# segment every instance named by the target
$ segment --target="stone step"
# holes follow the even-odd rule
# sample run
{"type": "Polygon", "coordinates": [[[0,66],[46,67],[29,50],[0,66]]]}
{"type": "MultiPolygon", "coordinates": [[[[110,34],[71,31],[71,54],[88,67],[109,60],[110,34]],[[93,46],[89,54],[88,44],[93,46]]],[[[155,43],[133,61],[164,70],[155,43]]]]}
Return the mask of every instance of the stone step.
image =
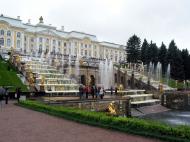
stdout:
{"type": "Polygon", "coordinates": [[[151,100],[138,101],[131,102],[132,105],[136,105],[145,104],[154,104],[155,102],[155,104],[160,102],[160,100],[158,99],[149,99],[151,100]]]}
{"type": "Polygon", "coordinates": [[[135,94],[137,95],[133,94],[135,95],[125,95],[130,97],[133,98],[142,97],[146,97],[153,96],[153,94],[135,94]]]}

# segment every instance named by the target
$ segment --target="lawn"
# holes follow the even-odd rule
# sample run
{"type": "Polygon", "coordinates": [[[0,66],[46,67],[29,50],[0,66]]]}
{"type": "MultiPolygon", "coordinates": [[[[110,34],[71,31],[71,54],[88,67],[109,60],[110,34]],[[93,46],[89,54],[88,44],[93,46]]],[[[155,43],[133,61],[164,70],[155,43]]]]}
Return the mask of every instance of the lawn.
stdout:
{"type": "Polygon", "coordinates": [[[28,91],[27,86],[22,83],[20,79],[17,75],[17,72],[15,68],[11,66],[13,65],[9,64],[10,63],[1,59],[0,60],[0,86],[10,86],[12,87],[8,90],[12,92],[13,90],[14,92],[17,87],[21,87],[21,90],[24,91],[28,91]]]}

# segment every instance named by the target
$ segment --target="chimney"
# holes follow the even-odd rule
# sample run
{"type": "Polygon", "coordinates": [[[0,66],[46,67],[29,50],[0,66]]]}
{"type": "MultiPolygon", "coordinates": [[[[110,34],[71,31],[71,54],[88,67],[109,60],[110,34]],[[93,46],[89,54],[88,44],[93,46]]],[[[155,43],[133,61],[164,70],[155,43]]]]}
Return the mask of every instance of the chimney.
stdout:
{"type": "Polygon", "coordinates": [[[17,19],[20,20],[20,16],[17,16],[17,19]]]}
{"type": "Polygon", "coordinates": [[[64,26],[61,26],[61,31],[64,31],[64,26]]]}

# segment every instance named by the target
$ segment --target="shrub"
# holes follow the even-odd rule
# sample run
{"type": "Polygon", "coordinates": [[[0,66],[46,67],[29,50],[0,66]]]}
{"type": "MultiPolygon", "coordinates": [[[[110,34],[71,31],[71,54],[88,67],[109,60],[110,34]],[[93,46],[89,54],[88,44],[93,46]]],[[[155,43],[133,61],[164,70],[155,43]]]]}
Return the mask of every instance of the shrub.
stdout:
{"type": "Polygon", "coordinates": [[[90,112],[86,110],[82,110],[74,108],[71,108],[59,106],[51,106],[43,104],[39,102],[33,101],[22,101],[18,104],[21,106],[52,115],[83,123],[106,128],[109,128],[129,133],[158,138],[162,140],[170,141],[175,142],[189,142],[190,140],[190,127],[186,126],[182,126],[174,127],[154,121],[135,118],[131,118],[117,117],[109,116],[104,113],[98,112],[90,112]]]}

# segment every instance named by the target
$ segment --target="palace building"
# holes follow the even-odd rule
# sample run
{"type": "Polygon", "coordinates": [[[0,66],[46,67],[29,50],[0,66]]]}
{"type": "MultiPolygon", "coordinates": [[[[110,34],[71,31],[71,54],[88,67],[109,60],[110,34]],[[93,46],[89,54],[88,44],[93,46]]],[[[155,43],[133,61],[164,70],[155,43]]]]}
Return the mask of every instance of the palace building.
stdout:
{"type": "Polygon", "coordinates": [[[45,25],[42,17],[39,18],[39,23],[35,25],[31,25],[30,19],[27,23],[23,23],[19,15],[17,18],[13,18],[2,15],[0,15],[0,49],[9,49],[13,48],[20,52],[24,54],[48,54],[61,55],[59,54],[66,55],[70,55],[84,57],[89,58],[106,59],[111,60],[116,63],[122,61],[124,61],[126,57],[125,46],[113,43],[108,42],[104,42],[98,41],[96,36],[94,35],[76,31],[72,31],[68,32],[64,30],[64,27],[61,27],[61,29],[56,29],[58,28],[51,25],[45,25]]]}

